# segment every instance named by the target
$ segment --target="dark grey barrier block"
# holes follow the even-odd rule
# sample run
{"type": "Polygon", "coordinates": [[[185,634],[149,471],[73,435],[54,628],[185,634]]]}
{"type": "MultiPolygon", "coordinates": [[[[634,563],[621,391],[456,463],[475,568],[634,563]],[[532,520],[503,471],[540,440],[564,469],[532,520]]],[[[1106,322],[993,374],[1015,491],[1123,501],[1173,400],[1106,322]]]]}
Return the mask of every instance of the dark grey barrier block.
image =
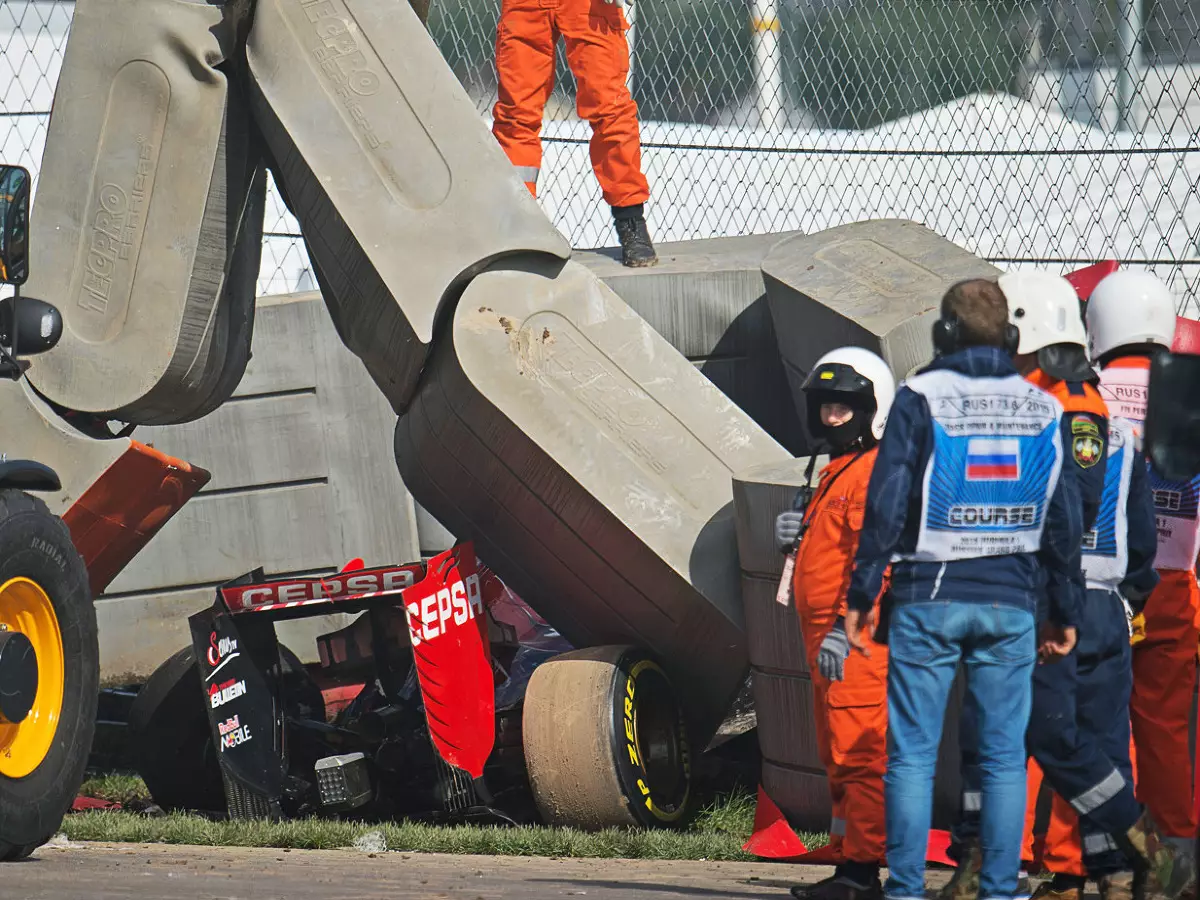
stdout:
{"type": "Polygon", "coordinates": [[[1000,270],[920,224],[905,220],[874,220],[854,223],[782,241],[773,248],[763,264],[766,287],[781,353],[798,409],[803,407],[799,386],[818,358],[827,351],[842,345],[862,346],[881,355],[899,380],[933,357],[931,330],[943,292],[956,281],[971,277],[997,277],[1000,270]]]}
{"type": "Polygon", "coordinates": [[[456,534],[474,536],[481,556],[530,604],[577,646],[633,642],[659,655],[683,695],[700,744],[707,744],[748,673],[731,493],[732,472],[787,458],[787,453],[587,269],[574,263],[556,264],[531,259],[475,278],[458,304],[450,337],[434,353],[419,392],[396,428],[396,453],[402,476],[418,503],[456,534]]]}
{"type": "Polygon", "coordinates": [[[31,277],[24,291],[57,304],[66,322],[61,341],[29,375],[34,386],[57,403],[78,410],[110,413],[134,423],[167,423],[196,418],[229,395],[247,355],[262,233],[262,172],[248,117],[226,75],[248,21],[249,3],[211,4],[147,0],[135,4],[113,0],[82,0],[76,5],[49,124],[36,201],[31,212],[31,277]]]}
{"type": "Polygon", "coordinates": [[[317,5],[281,0],[258,0],[247,48],[252,109],[272,154],[282,197],[299,221],[321,291],[342,341],[360,358],[397,413],[405,408],[427,357],[443,302],[455,297],[466,281],[502,255],[536,251],[566,259],[571,249],[526,190],[411,5],[390,0],[324,0],[317,5]]]}
{"type": "Polygon", "coordinates": [[[659,265],[639,270],[621,266],[617,250],[578,251],[573,257],[589,268],[706,376],[792,454],[804,451],[806,436],[791,403],[786,401],[788,389],[767,301],[761,265],[775,244],[800,232],[664,243],[657,246],[659,265]]]}

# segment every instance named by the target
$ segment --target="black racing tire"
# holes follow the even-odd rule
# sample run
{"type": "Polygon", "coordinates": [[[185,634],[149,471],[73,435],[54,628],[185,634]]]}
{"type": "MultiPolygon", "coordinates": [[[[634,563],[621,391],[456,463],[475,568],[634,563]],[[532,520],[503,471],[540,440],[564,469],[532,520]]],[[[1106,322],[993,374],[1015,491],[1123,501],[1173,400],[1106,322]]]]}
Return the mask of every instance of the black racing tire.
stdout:
{"type": "MultiPolygon", "coordinates": [[[[195,811],[224,815],[228,810],[226,791],[204,704],[200,675],[196,667],[193,647],[189,644],[160,664],[143,686],[130,707],[128,729],[131,758],[154,803],[165,811],[195,811]]],[[[303,664],[291,650],[280,643],[279,648],[285,676],[301,676],[310,685],[303,664]]],[[[319,702],[318,715],[323,714],[323,699],[314,684],[304,699],[310,706],[319,702]]]]}
{"type": "Polygon", "coordinates": [[[610,827],[679,827],[687,821],[692,793],[692,778],[686,722],[678,698],[664,670],[645,652],[630,646],[602,646],[564,653],[539,665],[530,679],[524,701],[522,732],[530,785],[539,811],[546,824],[594,830],[610,827]]]}
{"type": "MultiPolygon", "coordinates": [[[[94,735],[99,692],[99,655],[96,614],[86,567],[60,517],[52,515],[42,501],[18,490],[0,490],[0,585],[15,577],[25,577],[36,583],[50,600],[62,642],[63,666],[63,700],[51,745],[34,770],[18,778],[0,774],[0,860],[21,860],[50,839],[59,828],[82,783],[94,735]]],[[[0,620],[4,619],[4,609],[0,606],[0,620]]]]}

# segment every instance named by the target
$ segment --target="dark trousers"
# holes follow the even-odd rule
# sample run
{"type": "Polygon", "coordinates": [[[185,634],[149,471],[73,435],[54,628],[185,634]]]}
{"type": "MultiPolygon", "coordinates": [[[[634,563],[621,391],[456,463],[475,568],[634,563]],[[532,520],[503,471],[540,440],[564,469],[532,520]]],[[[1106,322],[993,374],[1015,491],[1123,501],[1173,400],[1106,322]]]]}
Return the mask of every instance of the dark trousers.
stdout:
{"type": "MultiPolygon", "coordinates": [[[[1132,685],[1131,651],[1127,621],[1122,601],[1115,592],[1089,589],[1080,624],[1077,647],[1066,659],[1034,667],[1031,717],[1026,734],[1027,750],[1043,769],[1045,781],[1079,813],[1084,863],[1090,874],[1098,875],[1129,867],[1128,861],[1112,837],[1128,831],[1142,811],[1135,798],[1129,748],[1130,735],[1129,702],[1132,685]]],[[[981,780],[975,722],[970,710],[964,709],[959,723],[963,773],[963,797],[959,823],[953,829],[953,853],[979,836],[979,801],[981,780]]]]}

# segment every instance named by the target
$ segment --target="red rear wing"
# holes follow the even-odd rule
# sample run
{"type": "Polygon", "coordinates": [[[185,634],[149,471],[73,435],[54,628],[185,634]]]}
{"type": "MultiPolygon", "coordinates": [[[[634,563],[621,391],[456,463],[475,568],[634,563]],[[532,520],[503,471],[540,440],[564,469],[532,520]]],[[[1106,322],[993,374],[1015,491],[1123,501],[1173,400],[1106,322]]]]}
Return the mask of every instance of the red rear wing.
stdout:
{"type": "Polygon", "coordinates": [[[324,578],[296,579],[222,586],[219,590],[222,601],[231,613],[263,612],[324,604],[338,604],[393,595],[399,600],[404,589],[417,583],[425,577],[426,569],[424,563],[411,563],[404,565],[344,571],[324,578]]]}

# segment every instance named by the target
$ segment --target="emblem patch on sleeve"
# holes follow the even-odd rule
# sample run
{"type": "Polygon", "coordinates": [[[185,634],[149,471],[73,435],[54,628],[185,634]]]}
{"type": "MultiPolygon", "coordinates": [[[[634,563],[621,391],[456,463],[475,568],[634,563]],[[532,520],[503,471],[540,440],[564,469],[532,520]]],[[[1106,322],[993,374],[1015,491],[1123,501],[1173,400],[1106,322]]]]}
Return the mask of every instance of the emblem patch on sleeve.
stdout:
{"type": "Polygon", "coordinates": [[[1097,464],[1104,450],[1099,428],[1094,420],[1084,415],[1074,415],[1070,422],[1072,438],[1072,452],[1074,460],[1079,467],[1085,469],[1090,468],[1097,464]]]}

